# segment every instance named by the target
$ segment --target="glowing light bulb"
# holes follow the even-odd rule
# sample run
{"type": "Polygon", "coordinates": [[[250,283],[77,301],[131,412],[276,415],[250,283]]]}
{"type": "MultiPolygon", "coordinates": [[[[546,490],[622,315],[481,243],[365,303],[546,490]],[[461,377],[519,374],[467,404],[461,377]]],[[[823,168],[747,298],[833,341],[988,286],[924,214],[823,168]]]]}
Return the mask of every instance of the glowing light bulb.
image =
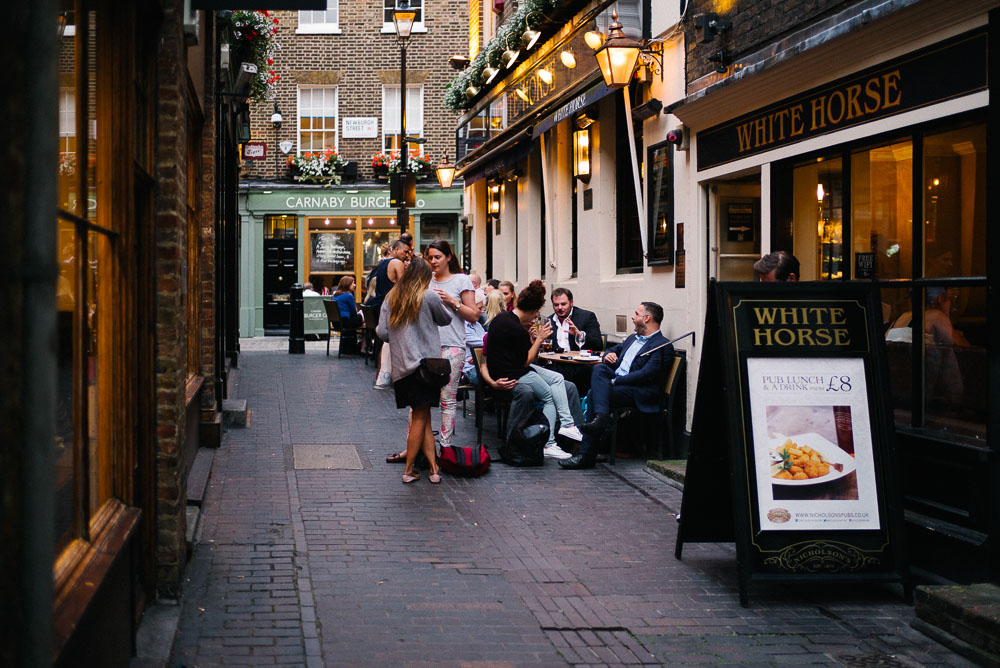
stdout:
{"type": "Polygon", "coordinates": [[[816,189],[817,201],[822,202],[825,196],[825,191],[822,184],[818,184],[816,189]]]}
{"type": "Polygon", "coordinates": [[[576,59],[573,53],[569,51],[563,51],[560,55],[561,62],[567,69],[572,69],[576,67],[576,59]]]}
{"type": "Polygon", "coordinates": [[[537,74],[540,80],[546,84],[551,85],[553,80],[553,76],[552,72],[548,70],[543,68],[543,69],[538,70],[537,74]]]}
{"type": "Polygon", "coordinates": [[[604,39],[600,32],[593,31],[589,31],[584,34],[584,39],[587,45],[592,49],[596,50],[602,46],[604,39]]]}
{"type": "Polygon", "coordinates": [[[324,224],[328,226],[329,226],[331,222],[330,218],[326,218],[324,224]]]}

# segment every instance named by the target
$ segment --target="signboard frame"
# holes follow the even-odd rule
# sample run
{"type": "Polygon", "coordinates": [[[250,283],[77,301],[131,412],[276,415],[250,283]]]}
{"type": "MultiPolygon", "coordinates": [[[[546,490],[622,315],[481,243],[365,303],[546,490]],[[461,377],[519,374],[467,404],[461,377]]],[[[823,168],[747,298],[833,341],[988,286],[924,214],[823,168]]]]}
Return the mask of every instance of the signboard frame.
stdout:
{"type": "Polygon", "coordinates": [[[907,602],[913,597],[903,542],[902,500],[898,478],[878,287],[870,283],[711,283],[685,486],[674,556],[680,560],[684,542],[736,542],[741,605],[747,606],[749,584],[758,581],[852,581],[901,583],[907,602]],[[828,482],[820,476],[784,487],[784,481],[771,480],[773,452],[780,451],[787,435],[797,448],[812,444],[824,459],[841,463],[842,470],[831,469],[828,482]],[[822,417],[801,423],[800,434],[772,433],[772,418],[793,415],[801,409],[822,417]],[[845,433],[836,427],[845,405],[853,409],[845,433]],[[828,440],[813,432],[825,427],[828,440]],[[792,369],[816,370],[792,375],[792,369]],[[731,485],[718,484],[728,474],[731,485]],[[776,371],[760,375],[770,364],[776,371]],[[769,479],[769,490],[760,484],[769,479]]]}

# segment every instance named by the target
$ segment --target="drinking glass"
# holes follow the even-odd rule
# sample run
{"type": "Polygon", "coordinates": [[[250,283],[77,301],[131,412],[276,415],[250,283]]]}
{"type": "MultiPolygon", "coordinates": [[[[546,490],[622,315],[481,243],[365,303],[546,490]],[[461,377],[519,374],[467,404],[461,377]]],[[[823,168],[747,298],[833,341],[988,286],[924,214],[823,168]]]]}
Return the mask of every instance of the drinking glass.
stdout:
{"type": "Polygon", "coordinates": [[[575,336],[575,339],[579,349],[582,350],[584,345],[586,341],[586,334],[583,330],[578,330],[575,336]]]}

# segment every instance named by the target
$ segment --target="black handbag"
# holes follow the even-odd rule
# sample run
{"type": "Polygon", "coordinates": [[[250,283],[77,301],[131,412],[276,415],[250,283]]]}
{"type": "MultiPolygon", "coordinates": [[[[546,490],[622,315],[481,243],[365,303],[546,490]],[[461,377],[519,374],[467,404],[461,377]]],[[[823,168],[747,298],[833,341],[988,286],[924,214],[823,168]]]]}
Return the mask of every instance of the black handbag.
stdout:
{"type": "Polygon", "coordinates": [[[451,364],[449,360],[444,358],[422,358],[417,372],[422,381],[428,385],[437,388],[441,388],[448,384],[451,374],[451,364]]]}

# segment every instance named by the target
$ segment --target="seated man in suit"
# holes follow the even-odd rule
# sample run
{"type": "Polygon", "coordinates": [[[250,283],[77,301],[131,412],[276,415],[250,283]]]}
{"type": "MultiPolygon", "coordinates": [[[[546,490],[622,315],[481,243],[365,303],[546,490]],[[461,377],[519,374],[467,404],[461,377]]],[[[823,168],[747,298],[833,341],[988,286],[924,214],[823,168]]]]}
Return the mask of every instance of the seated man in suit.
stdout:
{"type": "Polygon", "coordinates": [[[650,354],[643,354],[668,342],[659,331],[663,315],[663,308],[654,302],[642,302],[636,309],[632,318],[636,332],[619,344],[608,349],[603,355],[603,361],[593,367],[588,405],[590,421],[578,427],[584,436],[577,455],[558,463],[562,468],[577,469],[593,467],[597,456],[597,440],[607,426],[612,409],[631,407],[643,412],[656,412],[660,405],[660,395],[663,389],[664,360],[673,355],[673,347],[668,345],[650,354]]]}
{"type": "Polygon", "coordinates": [[[552,325],[552,333],[549,338],[553,343],[553,350],[557,352],[570,351],[577,351],[581,349],[594,350],[600,350],[602,346],[601,329],[596,315],[592,312],[574,306],[572,292],[565,288],[557,288],[552,292],[551,299],[554,313],[550,318],[552,325]],[[577,341],[579,332],[583,332],[586,338],[582,346],[577,341]]]}

